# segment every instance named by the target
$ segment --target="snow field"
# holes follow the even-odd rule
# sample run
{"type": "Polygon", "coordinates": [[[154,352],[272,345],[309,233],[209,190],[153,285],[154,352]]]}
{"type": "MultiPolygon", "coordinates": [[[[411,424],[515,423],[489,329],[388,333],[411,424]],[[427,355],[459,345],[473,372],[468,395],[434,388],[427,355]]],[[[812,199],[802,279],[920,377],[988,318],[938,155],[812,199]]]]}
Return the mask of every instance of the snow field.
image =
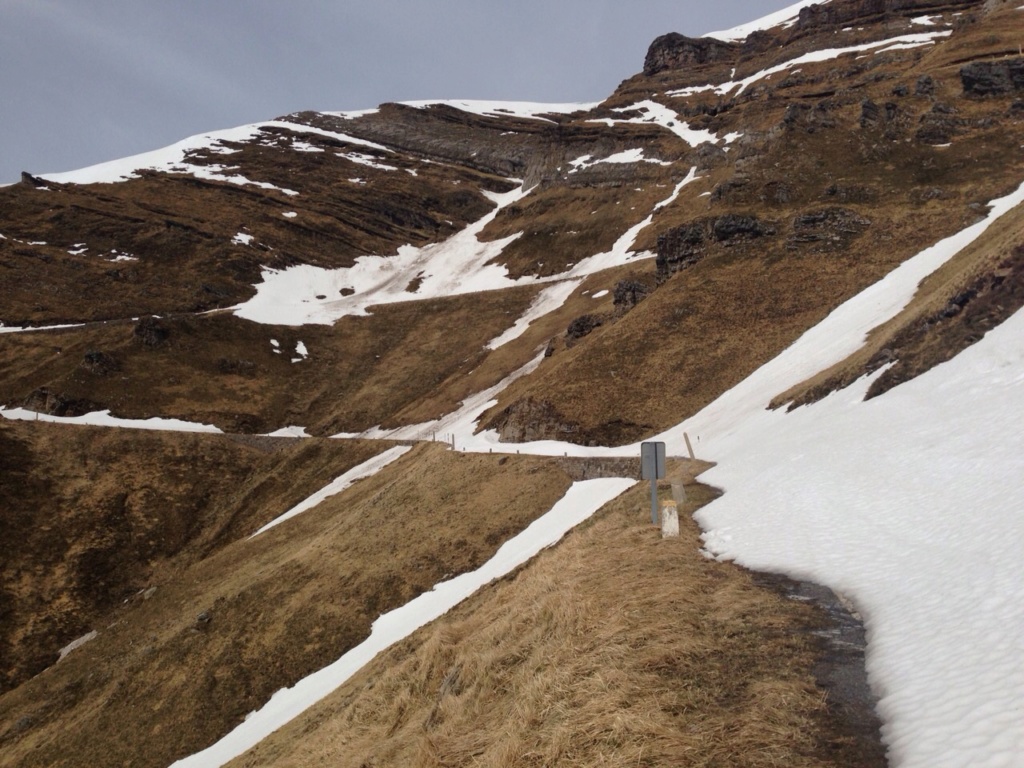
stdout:
{"type": "MultiPolygon", "coordinates": [[[[400,247],[396,256],[362,256],[350,267],[331,270],[303,264],[283,270],[264,269],[254,297],[234,308],[235,315],[254,322],[280,325],[329,324],[346,315],[366,315],[370,306],[390,303],[452,296],[481,291],[497,290],[523,285],[574,281],[599,271],[653,256],[650,252],[637,253],[631,250],[637,234],[652,222],[654,213],[673,202],[685,186],[697,178],[695,168],[691,168],[686,177],[679,182],[669,197],[655,205],[650,215],[621,236],[610,251],[585,258],[563,273],[545,278],[527,277],[511,279],[506,268],[493,262],[518,235],[483,243],[477,237],[503,208],[524,198],[529,193],[520,187],[503,194],[486,193],[497,206],[479,220],[444,241],[419,248],[408,245],[400,247]],[[351,295],[341,296],[341,290],[354,291],[351,295]],[[414,292],[408,289],[415,282],[414,292]]],[[[565,286],[545,293],[527,312],[528,320],[520,319],[501,344],[518,336],[539,312],[556,308],[555,299],[571,294],[565,286]]]]}
{"type": "MultiPolygon", "coordinates": [[[[1024,476],[1024,312],[1020,312],[952,360],[879,397],[863,402],[871,377],[791,413],[766,410],[772,397],[858,350],[869,331],[898,313],[912,298],[921,280],[978,238],[998,218],[1024,201],[1024,186],[991,203],[988,218],[933,245],[845,303],[779,355],[693,417],[653,439],[667,441],[670,453],[683,453],[683,432],[690,435],[700,456],[718,463],[701,478],[726,492],[698,513],[707,554],[755,569],[778,571],[827,585],[852,600],[865,619],[869,639],[867,663],[870,682],[879,696],[884,735],[893,767],[1024,766],[1024,488],[1018,480],[1024,476]]],[[[585,456],[637,455],[640,447],[590,448],[551,441],[513,445],[499,442],[495,432],[474,433],[475,422],[502,385],[436,424],[454,435],[458,450],[585,456]]]]}
{"type": "Polygon", "coordinates": [[[574,483],[554,507],[519,534],[503,544],[491,559],[478,569],[443,582],[401,607],[379,617],[374,623],[370,637],[328,666],[300,681],[293,687],[280,690],[259,710],[249,715],[243,723],[219,741],[204,750],[174,763],[172,768],[213,768],[223,765],[247,750],[334,691],[381,652],[447,612],[490,582],[507,574],[562,538],[568,531],[594,514],[598,509],[635,484],[636,480],[618,479],[599,479],[574,483]]]}

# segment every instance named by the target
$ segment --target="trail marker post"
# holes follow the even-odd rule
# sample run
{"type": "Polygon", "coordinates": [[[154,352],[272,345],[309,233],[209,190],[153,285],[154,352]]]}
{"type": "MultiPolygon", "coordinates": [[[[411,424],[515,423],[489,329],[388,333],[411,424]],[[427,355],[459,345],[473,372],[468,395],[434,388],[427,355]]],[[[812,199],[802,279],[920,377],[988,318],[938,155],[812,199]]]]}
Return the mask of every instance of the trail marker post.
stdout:
{"type": "Polygon", "coordinates": [[[651,512],[652,524],[658,525],[657,487],[657,480],[666,477],[666,444],[662,442],[643,442],[641,446],[641,479],[651,480],[651,512]]]}

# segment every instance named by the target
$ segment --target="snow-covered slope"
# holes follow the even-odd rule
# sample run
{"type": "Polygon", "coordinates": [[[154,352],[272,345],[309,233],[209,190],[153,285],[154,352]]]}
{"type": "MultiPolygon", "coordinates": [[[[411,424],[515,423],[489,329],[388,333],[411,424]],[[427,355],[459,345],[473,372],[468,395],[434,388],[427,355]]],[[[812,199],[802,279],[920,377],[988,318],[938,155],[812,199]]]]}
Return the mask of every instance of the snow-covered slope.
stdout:
{"type": "Polygon", "coordinates": [[[802,8],[812,5],[828,3],[828,0],[802,0],[782,9],[750,22],[739,25],[730,29],[706,33],[704,36],[728,41],[738,41],[744,39],[753,32],[770,29],[773,27],[793,22],[802,8]]]}

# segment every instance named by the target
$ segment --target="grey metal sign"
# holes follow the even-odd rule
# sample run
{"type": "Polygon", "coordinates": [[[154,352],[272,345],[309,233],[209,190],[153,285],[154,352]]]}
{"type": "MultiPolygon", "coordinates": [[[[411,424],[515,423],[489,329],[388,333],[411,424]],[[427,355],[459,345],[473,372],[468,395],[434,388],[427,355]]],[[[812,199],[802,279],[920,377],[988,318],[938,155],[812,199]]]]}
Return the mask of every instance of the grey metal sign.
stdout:
{"type": "Polygon", "coordinates": [[[662,442],[643,442],[641,446],[641,479],[651,480],[651,514],[652,524],[658,525],[657,493],[657,480],[666,476],[666,444],[662,442]]]}
{"type": "Polygon", "coordinates": [[[666,477],[666,444],[662,442],[643,442],[641,446],[641,479],[648,480],[656,480],[666,477]]]}

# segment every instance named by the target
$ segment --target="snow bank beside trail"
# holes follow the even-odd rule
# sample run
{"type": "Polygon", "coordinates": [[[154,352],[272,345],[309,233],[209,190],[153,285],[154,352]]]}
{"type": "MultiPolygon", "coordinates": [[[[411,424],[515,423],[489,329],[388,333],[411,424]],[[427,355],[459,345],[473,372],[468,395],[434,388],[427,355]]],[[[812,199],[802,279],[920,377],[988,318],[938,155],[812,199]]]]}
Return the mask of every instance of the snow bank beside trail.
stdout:
{"type": "Polygon", "coordinates": [[[865,618],[869,680],[881,698],[879,710],[893,768],[1024,765],[1024,510],[1024,329],[1024,312],[1020,312],[949,362],[870,401],[862,401],[870,379],[791,413],[761,411],[728,436],[707,435],[702,449],[720,462],[701,479],[726,489],[724,495],[697,514],[708,552],[754,569],[783,572],[830,586],[851,598],[865,618]]]}
{"type": "Polygon", "coordinates": [[[380,653],[426,624],[443,615],[485,585],[507,574],[562,538],[570,530],[594,514],[597,510],[635,484],[636,480],[615,478],[575,482],[560,501],[548,512],[502,546],[491,559],[477,570],[440,583],[405,605],[378,618],[374,623],[370,637],[330,665],[300,681],[294,687],[277,691],[263,708],[249,715],[243,723],[219,741],[206,749],[174,763],[172,768],[214,768],[223,765],[247,750],[331,693],[380,653]]]}
{"type": "Polygon", "coordinates": [[[374,475],[382,469],[410,451],[412,447],[404,446],[397,446],[383,452],[352,468],[336,478],[330,483],[259,529],[248,538],[252,538],[316,506],[326,499],[343,491],[352,486],[357,480],[374,475]]]}
{"type": "Polygon", "coordinates": [[[170,418],[153,417],[145,420],[129,419],[111,416],[109,410],[92,412],[76,417],[62,417],[39,413],[22,408],[14,408],[10,409],[0,406],[0,416],[11,420],[40,421],[53,423],[86,425],[151,430],[215,433],[223,433],[220,429],[212,425],[201,424],[170,418]]]}

